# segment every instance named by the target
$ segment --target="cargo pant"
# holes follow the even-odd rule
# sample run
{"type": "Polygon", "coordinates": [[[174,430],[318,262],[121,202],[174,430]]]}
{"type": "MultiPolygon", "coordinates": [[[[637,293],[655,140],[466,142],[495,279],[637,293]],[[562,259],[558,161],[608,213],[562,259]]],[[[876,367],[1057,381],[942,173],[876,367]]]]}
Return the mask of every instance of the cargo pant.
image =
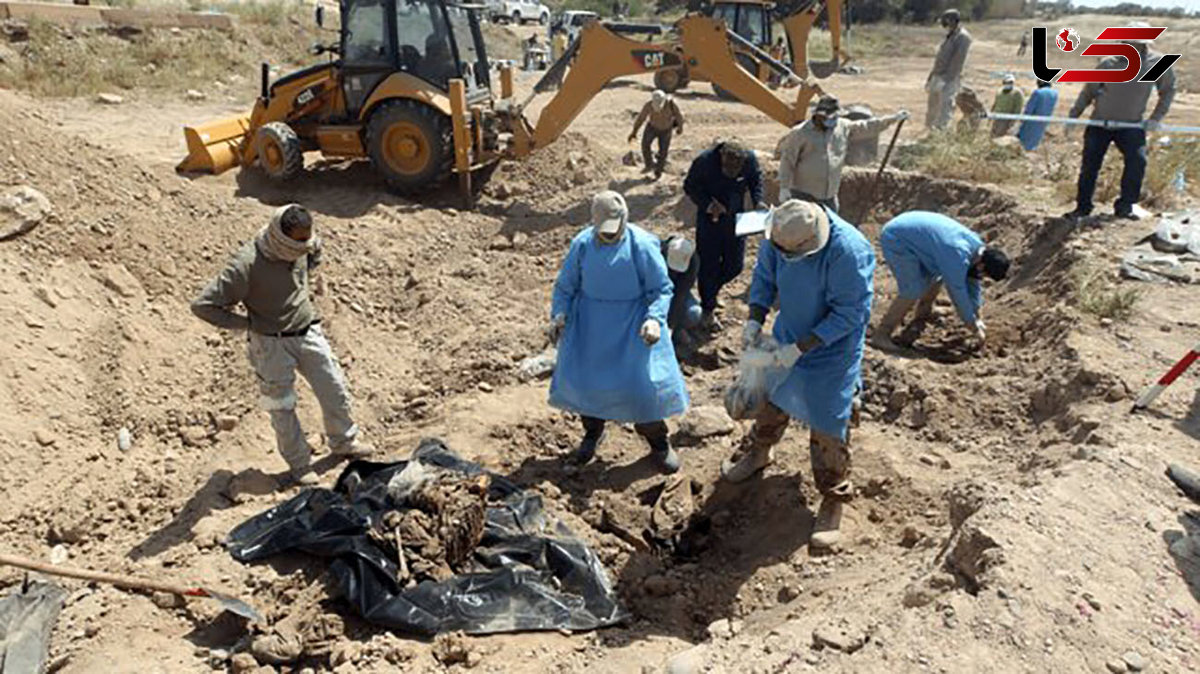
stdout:
{"type": "Polygon", "coordinates": [[[949,124],[952,118],[955,103],[960,84],[958,80],[938,81],[933,82],[928,93],[925,124],[928,129],[945,129],[949,124]]]}
{"type": "Polygon", "coordinates": [[[269,414],[276,437],[278,450],[292,471],[304,470],[311,462],[311,452],[295,410],[297,401],[295,386],[297,370],[309,383],[321,408],[327,442],[331,448],[336,449],[351,443],[359,431],[351,418],[350,399],[344,375],[332,352],[320,325],[312,325],[304,336],[280,337],[249,333],[248,357],[259,384],[261,405],[269,414]]]}
{"type": "MultiPolygon", "coordinates": [[[[814,483],[822,496],[848,502],[853,493],[853,488],[849,478],[852,463],[849,448],[850,432],[847,428],[845,441],[814,429],[810,431],[810,460],[814,483]]],[[[787,413],[772,403],[768,403],[756,419],[745,441],[750,447],[764,450],[774,446],[781,440],[791,420],[787,413]]]]}
{"type": "Polygon", "coordinates": [[[653,170],[657,175],[661,175],[664,171],[673,133],[673,128],[668,128],[664,130],[656,129],[652,124],[647,124],[642,135],[641,146],[644,165],[647,170],[653,170]],[[657,142],[657,154],[652,157],[652,146],[653,142],[657,142]]]}

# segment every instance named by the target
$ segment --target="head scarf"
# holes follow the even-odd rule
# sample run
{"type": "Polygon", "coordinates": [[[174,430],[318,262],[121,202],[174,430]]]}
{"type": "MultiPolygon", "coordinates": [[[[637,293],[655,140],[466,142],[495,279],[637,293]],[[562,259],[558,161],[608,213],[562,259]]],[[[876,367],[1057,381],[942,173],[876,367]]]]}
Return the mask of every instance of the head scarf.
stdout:
{"type": "Polygon", "coordinates": [[[307,241],[297,241],[283,232],[282,225],[282,216],[296,204],[289,204],[275,210],[269,223],[260,232],[258,236],[258,244],[261,251],[269,258],[277,261],[294,262],[303,256],[319,248],[319,239],[314,235],[307,241]]]}

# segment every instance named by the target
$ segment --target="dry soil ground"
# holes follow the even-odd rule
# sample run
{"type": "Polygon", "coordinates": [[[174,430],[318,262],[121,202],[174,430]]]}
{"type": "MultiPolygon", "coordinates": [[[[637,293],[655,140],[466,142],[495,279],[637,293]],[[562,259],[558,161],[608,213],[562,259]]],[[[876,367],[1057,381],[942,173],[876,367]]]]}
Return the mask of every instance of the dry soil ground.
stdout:
{"type": "MultiPolygon", "coordinates": [[[[630,119],[648,95],[649,81],[631,78],[604,90],[562,141],[526,163],[502,167],[476,212],[460,212],[448,192],[415,203],[390,196],[365,165],[317,165],[294,185],[274,186],[249,171],[187,181],[172,170],[182,151],[179,125],[247,109],[251,91],[197,104],[137,91],[118,107],[0,92],[0,186],[29,185],[48,195],[56,214],[22,239],[0,243],[0,309],[9,333],[0,348],[0,548],[70,564],[223,586],[258,603],[272,623],[320,599],[306,588],[323,566],[307,558],[243,567],[218,545],[229,528],[282,499],[273,477],[283,469],[245,361],[243,336],[216,332],[190,315],[187,302],[278,204],[297,200],[315,211],[328,247],[317,300],[356,397],[357,417],[387,456],[404,458],[421,436],[440,435],[458,452],[545,494],[550,508],[599,551],[633,616],[629,624],[588,634],[519,634],[463,640],[475,671],[661,672],[674,655],[672,671],[1125,671],[1125,660],[1162,673],[1200,669],[1200,519],[1161,475],[1166,462],[1196,460],[1200,427],[1196,372],[1181,378],[1149,414],[1128,415],[1130,397],[1196,342],[1199,293],[1193,286],[1147,287],[1128,321],[1105,320],[1080,312],[1072,280],[1079,265],[1098,265],[1114,278],[1120,252],[1150,227],[1122,222],[1078,230],[1051,216],[1068,208],[1044,177],[1028,184],[975,185],[910,173],[889,173],[878,190],[879,209],[863,228],[874,240],[881,220],[913,207],[953,213],[1014,254],[1014,274],[988,293],[989,344],[984,354],[951,358],[866,353],[866,414],[853,442],[859,497],[848,513],[843,554],[810,558],[807,547],[813,493],[801,429],[789,431],[775,465],[743,489],[717,488],[716,470],[745,428],[703,439],[683,450],[684,470],[712,527],[706,546],[691,560],[647,554],[617,535],[644,526],[661,479],[633,432],[614,432],[591,467],[568,478],[559,461],[578,438],[577,422],[545,406],[546,383],[520,381],[516,363],[540,350],[551,284],[568,241],[586,221],[586,196],[607,186],[626,192],[634,219],[660,234],[691,229],[680,180],[690,158],[715,137],[737,135],[768,155],[783,130],[753,111],[698,90],[678,96],[689,126],[673,147],[669,174],[653,184],[621,161],[630,119]],[[117,448],[122,426],[133,432],[131,449],[117,448]]],[[[52,637],[52,660],[60,672],[179,672],[224,669],[245,632],[200,601],[183,608],[101,586],[67,583],[73,592],[52,637]]],[[[287,671],[444,671],[445,648],[372,628],[331,600],[318,605],[323,644],[287,671]]],[[[923,111],[922,83],[938,31],[909,29],[914,55],[862,61],[866,74],[827,80],[843,101],[923,111]]],[[[724,300],[727,330],[684,364],[695,407],[717,408],[735,362],[746,274],[724,300]]],[[[1001,71],[1018,68],[1010,22],[978,27],[969,83],[989,92],[1001,71]]],[[[955,348],[961,336],[946,312],[918,346],[955,348]]],[[[1200,95],[1181,93],[1171,121],[1200,124],[1200,95]]],[[[867,190],[869,172],[849,175],[841,199],[851,204],[867,190]]],[[[304,391],[301,416],[311,433],[319,428],[315,403],[304,391]]],[[[878,304],[895,292],[882,264],[876,276],[878,304]]],[[[0,568],[0,584],[11,589],[22,574],[0,568]]],[[[1196,23],[1172,27],[1194,44],[1196,23]]],[[[921,133],[916,119],[903,130],[906,143],[921,133]]]]}

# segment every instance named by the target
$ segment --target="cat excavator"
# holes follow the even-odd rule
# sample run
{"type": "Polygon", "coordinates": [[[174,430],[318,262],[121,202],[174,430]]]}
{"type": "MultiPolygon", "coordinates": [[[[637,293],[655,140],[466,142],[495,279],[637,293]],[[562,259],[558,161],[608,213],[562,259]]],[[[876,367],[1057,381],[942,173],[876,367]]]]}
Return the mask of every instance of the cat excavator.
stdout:
{"type": "MultiPolygon", "coordinates": [[[[692,10],[724,21],[729,30],[780,60],[789,52],[792,56],[789,67],[801,77],[812,76],[821,79],[828,77],[851,58],[841,47],[841,16],[842,0],[817,1],[813,0],[782,0],[778,3],[768,0],[693,0],[692,10]],[[827,18],[832,50],[831,59],[827,61],[807,61],[807,42],[812,26],[824,13],[827,18]],[[787,48],[776,50],[780,43],[775,41],[774,24],[778,19],[787,37],[787,48]]],[[[655,73],[655,86],[669,94],[687,87],[692,81],[703,81],[703,74],[692,73],[686,62],[678,67],[661,69],[655,73]]],[[[736,44],[734,50],[739,65],[763,82],[772,82],[772,70],[751,52],[736,44]]],[[[728,100],[734,98],[720,84],[713,82],[713,90],[718,97],[728,100]]]]}
{"type": "MultiPolygon", "coordinates": [[[[334,55],[328,62],[311,66],[270,82],[268,64],[262,66],[261,92],[250,115],[183,128],[189,154],[176,168],[183,173],[219,173],[235,167],[257,167],[273,179],[286,180],[304,171],[304,152],[319,152],[329,158],[368,158],[392,190],[408,196],[426,192],[456,174],[467,203],[501,160],[519,160],[555,142],[602,88],[617,78],[684,67],[694,76],[719,85],[735,97],[788,127],[806,119],[810,101],[822,89],[731,30],[722,19],[698,13],[683,16],[664,40],[662,27],[590,21],[524,100],[516,100],[511,66],[498,68],[499,92],[493,91],[493,74],[480,29],[477,7],[440,0],[340,0],[341,22],[338,44],[314,46],[313,53],[334,55]],[[794,100],[782,100],[735,58],[736,51],[750,55],[756,69],[761,65],[796,85],[794,100]],[[533,123],[524,114],[533,98],[554,92],[533,123]]],[[[323,25],[323,12],[318,8],[317,23],[323,25]]],[[[829,0],[831,11],[842,0],[829,0]]]]}

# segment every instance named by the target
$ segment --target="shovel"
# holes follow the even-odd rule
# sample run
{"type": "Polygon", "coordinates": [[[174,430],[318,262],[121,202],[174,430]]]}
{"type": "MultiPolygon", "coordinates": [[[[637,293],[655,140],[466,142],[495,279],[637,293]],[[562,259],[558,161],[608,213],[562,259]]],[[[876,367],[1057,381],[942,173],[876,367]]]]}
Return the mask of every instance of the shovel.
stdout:
{"type": "Polygon", "coordinates": [[[186,597],[200,597],[214,599],[220,603],[223,609],[254,622],[265,623],[263,617],[250,605],[239,599],[201,587],[191,587],[115,574],[65,567],[40,562],[25,558],[0,553],[0,564],[25,569],[56,576],[74,578],[108,584],[125,589],[143,590],[163,592],[186,597]]]}
{"type": "Polygon", "coordinates": [[[887,165],[901,130],[906,120],[902,118],[896,126],[891,139],[884,156],[872,181],[866,197],[863,201],[864,205],[854,222],[859,222],[869,214],[874,204],[875,197],[879,181],[882,174],[887,165]]]}

